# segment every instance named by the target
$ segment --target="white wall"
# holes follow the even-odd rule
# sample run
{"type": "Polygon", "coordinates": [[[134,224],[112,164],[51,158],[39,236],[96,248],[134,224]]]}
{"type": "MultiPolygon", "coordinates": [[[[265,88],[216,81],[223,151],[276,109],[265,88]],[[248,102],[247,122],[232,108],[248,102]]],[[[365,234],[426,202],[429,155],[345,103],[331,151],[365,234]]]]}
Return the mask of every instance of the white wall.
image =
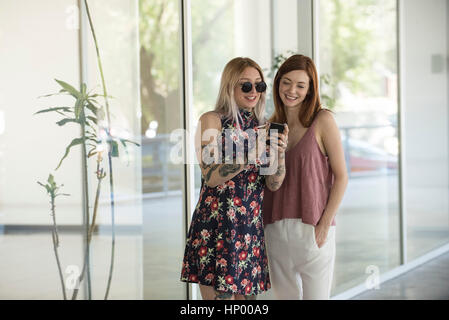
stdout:
{"type": "Polygon", "coordinates": [[[271,35],[270,24],[270,0],[244,0],[244,1],[234,1],[234,44],[235,48],[234,53],[235,56],[242,56],[249,57],[256,61],[262,68],[268,68],[271,64],[271,46],[270,39],[271,35]]]}
{"type": "MultiPolygon", "coordinates": [[[[70,126],[59,128],[55,123],[58,118],[54,115],[32,115],[38,110],[48,107],[73,104],[73,100],[67,97],[37,98],[43,95],[59,91],[59,87],[54,79],[60,79],[79,87],[78,31],[71,26],[74,0],[54,1],[49,0],[37,1],[2,1],[0,13],[0,49],[0,109],[4,118],[4,131],[0,135],[0,224],[43,224],[50,223],[48,198],[43,188],[37,185],[36,181],[46,181],[49,173],[55,169],[67,145],[79,133],[76,127],[70,126]]],[[[66,198],[58,198],[58,209],[61,209],[61,215],[67,222],[76,223],[81,221],[82,212],[80,208],[81,198],[80,153],[77,149],[72,151],[61,169],[55,173],[56,182],[65,184],[63,191],[72,195],[66,198]]]]}
{"type": "Polygon", "coordinates": [[[405,165],[406,189],[407,219],[409,226],[417,226],[421,227],[432,226],[448,227],[448,176],[448,113],[449,109],[448,92],[449,88],[447,63],[448,55],[448,42],[447,15],[449,2],[445,0],[422,1],[416,0],[408,0],[402,2],[404,6],[404,20],[403,24],[405,37],[403,45],[405,54],[403,58],[405,70],[403,76],[405,95],[403,102],[405,122],[405,149],[406,161],[405,165]],[[432,57],[440,57],[442,61],[441,70],[432,70],[432,57]]]}
{"type": "Polygon", "coordinates": [[[299,20],[303,20],[307,16],[307,12],[298,12],[298,0],[283,0],[282,2],[274,1],[274,27],[275,38],[274,49],[276,54],[285,54],[288,50],[296,52],[298,49],[298,33],[302,31],[298,29],[299,20]],[[298,14],[302,14],[299,17],[298,14]]]}

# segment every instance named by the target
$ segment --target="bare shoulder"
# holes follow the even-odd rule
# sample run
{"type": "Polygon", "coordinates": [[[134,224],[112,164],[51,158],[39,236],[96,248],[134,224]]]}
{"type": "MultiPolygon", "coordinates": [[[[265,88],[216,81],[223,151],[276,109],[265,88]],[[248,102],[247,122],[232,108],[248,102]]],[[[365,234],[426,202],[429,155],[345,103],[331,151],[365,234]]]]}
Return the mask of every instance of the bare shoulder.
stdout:
{"type": "Polygon", "coordinates": [[[321,135],[327,133],[325,132],[334,131],[337,127],[337,126],[335,118],[333,114],[330,110],[326,109],[323,109],[323,111],[320,111],[317,116],[317,130],[320,134],[321,135]]]}
{"type": "Polygon", "coordinates": [[[199,120],[204,129],[211,128],[221,129],[221,115],[218,113],[214,111],[210,111],[201,115],[199,120]]]}
{"type": "Polygon", "coordinates": [[[317,116],[317,120],[319,123],[323,123],[335,122],[335,119],[332,111],[328,109],[321,109],[323,110],[319,112],[317,116]]]}

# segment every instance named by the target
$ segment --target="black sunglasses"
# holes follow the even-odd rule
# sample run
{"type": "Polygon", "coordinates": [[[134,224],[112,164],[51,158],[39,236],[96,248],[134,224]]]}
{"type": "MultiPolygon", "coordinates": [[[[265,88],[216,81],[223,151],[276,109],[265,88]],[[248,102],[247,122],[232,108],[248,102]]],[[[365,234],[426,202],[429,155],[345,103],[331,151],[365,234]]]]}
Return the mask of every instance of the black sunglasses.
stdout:
{"type": "MultiPolygon", "coordinates": [[[[241,90],[246,93],[250,92],[252,90],[253,84],[250,82],[245,82],[241,84],[241,90]]],[[[256,91],[260,93],[265,91],[267,87],[266,83],[262,81],[257,83],[256,82],[255,87],[256,91]]]]}

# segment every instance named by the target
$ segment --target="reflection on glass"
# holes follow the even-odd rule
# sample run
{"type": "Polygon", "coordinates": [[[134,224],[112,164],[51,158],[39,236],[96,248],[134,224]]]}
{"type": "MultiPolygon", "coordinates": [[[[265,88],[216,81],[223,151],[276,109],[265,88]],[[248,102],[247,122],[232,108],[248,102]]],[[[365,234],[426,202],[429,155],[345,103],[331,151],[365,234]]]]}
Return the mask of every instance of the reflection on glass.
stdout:
{"type": "Polygon", "coordinates": [[[181,89],[180,84],[182,71],[179,62],[181,58],[179,17],[180,11],[178,0],[139,0],[140,66],[141,133],[142,139],[142,188],[144,195],[143,205],[144,249],[144,299],[186,299],[185,283],[179,282],[184,244],[185,232],[183,223],[183,209],[182,178],[184,174],[182,165],[174,164],[169,160],[169,153],[173,144],[170,140],[170,133],[174,130],[182,127],[181,89]]]}
{"type": "MultiPolygon", "coordinates": [[[[103,299],[110,273],[112,269],[112,278],[108,299],[142,299],[142,205],[141,182],[141,148],[131,145],[126,147],[119,145],[119,158],[112,158],[114,192],[114,218],[112,215],[110,197],[108,160],[106,154],[104,157],[106,177],[102,183],[98,216],[98,240],[92,239],[91,259],[92,277],[93,281],[92,290],[95,299],[103,299]],[[115,228],[111,229],[113,217],[115,228]]],[[[110,96],[109,105],[111,116],[111,134],[117,137],[141,143],[139,118],[138,57],[138,9],[135,1],[112,1],[99,0],[88,2],[99,46],[107,91],[110,96]]],[[[90,87],[96,87],[102,92],[101,80],[91,34],[87,33],[86,37],[87,49],[87,81],[90,87]]],[[[95,190],[98,181],[94,176],[88,175],[91,190],[95,190]]],[[[94,172],[97,168],[93,158],[88,168],[88,172],[94,172]]],[[[94,194],[89,201],[94,202],[94,194]]]]}
{"type": "Polygon", "coordinates": [[[321,94],[323,104],[334,111],[341,132],[349,176],[348,187],[337,216],[337,253],[332,294],[336,294],[364,282],[367,277],[370,266],[374,266],[383,272],[391,269],[399,264],[399,224],[397,112],[396,6],[396,1],[391,0],[373,1],[320,0],[319,5],[319,57],[321,94]]]}

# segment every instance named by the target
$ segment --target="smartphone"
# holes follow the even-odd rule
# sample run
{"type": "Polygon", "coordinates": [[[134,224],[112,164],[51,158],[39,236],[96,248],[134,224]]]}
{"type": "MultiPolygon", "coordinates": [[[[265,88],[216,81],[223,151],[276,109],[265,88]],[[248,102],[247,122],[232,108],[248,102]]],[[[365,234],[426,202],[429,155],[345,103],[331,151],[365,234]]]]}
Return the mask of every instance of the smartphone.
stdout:
{"type": "Polygon", "coordinates": [[[269,130],[273,130],[273,129],[278,131],[279,134],[284,132],[284,124],[283,124],[272,122],[271,124],[270,122],[270,126],[269,130]]]}
{"type": "Polygon", "coordinates": [[[272,122],[270,125],[268,133],[268,138],[267,136],[266,144],[269,145],[270,143],[270,136],[271,130],[277,130],[278,132],[278,134],[283,133],[285,128],[283,124],[272,122]]]}

